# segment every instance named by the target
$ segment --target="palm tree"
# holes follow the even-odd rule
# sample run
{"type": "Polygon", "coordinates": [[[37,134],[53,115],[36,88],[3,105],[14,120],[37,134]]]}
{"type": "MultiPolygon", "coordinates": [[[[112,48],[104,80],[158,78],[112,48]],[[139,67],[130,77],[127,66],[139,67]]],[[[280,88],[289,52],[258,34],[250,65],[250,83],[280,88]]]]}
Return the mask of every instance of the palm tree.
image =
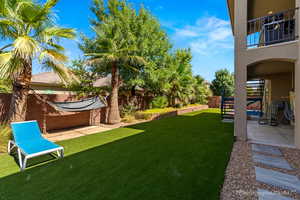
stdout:
{"type": "Polygon", "coordinates": [[[54,71],[64,80],[69,80],[73,76],[64,65],[68,59],[64,54],[64,48],[58,44],[60,38],[74,39],[75,33],[74,29],[63,28],[55,25],[54,21],[55,17],[52,8],[57,4],[58,0],[49,0],[42,4],[35,3],[31,0],[0,0],[1,7],[0,5],[0,36],[10,42],[0,49],[0,78],[5,80],[9,79],[13,82],[12,96],[8,118],[9,121],[20,121],[25,120],[26,114],[26,109],[27,97],[30,89],[29,86],[32,75],[32,64],[35,59],[43,66],[54,71]]]}
{"type": "Polygon", "coordinates": [[[175,54],[170,57],[168,63],[169,63],[169,67],[167,69],[168,73],[167,75],[166,92],[165,92],[169,99],[169,105],[171,106],[175,106],[178,100],[181,103],[186,104],[190,101],[193,96],[194,90],[193,86],[194,80],[192,74],[192,68],[190,63],[192,58],[191,53],[189,49],[180,49],[175,52],[175,54]]]}
{"type": "Polygon", "coordinates": [[[139,72],[141,68],[145,65],[145,61],[142,57],[138,56],[137,49],[137,40],[134,28],[136,17],[136,11],[124,0],[111,0],[107,1],[107,7],[104,6],[104,0],[93,0],[94,4],[92,10],[96,17],[96,19],[91,21],[93,29],[96,34],[95,38],[91,39],[83,37],[84,42],[81,46],[81,48],[89,58],[87,63],[95,68],[97,72],[104,75],[111,74],[111,93],[109,103],[108,124],[115,124],[120,122],[120,117],[118,101],[118,93],[121,82],[131,77],[131,72],[139,72]]]}
{"type": "Polygon", "coordinates": [[[119,90],[122,80],[120,70],[125,70],[138,71],[139,67],[145,64],[145,60],[141,57],[134,55],[135,49],[132,45],[128,45],[127,40],[120,41],[118,38],[120,37],[120,33],[116,33],[109,38],[107,32],[105,32],[109,30],[98,27],[94,29],[96,33],[98,39],[94,42],[95,49],[101,50],[100,52],[90,53],[85,54],[89,56],[88,63],[91,65],[95,65],[106,68],[109,68],[111,72],[111,92],[109,104],[108,123],[111,124],[116,124],[121,121],[120,116],[118,101],[118,96],[119,90]]]}

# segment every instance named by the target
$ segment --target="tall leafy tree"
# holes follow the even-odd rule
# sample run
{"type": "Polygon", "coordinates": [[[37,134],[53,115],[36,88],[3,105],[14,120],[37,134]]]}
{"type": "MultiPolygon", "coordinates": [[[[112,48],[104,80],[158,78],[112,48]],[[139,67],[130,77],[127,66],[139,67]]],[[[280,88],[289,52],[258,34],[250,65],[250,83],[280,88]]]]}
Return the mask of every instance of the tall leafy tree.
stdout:
{"type": "Polygon", "coordinates": [[[102,78],[102,77],[97,74],[98,73],[94,71],[95,69],[90,67],[90,66],[85,65],[85,61],[82,59],[78,59],[80,60],[73,60],[71,65],[70,67],[72,72],[75,74],[79,81],[75,81],[71,83],[68,87],[70,90],[74,91],[80,96],[84,97],[92,95],[97,96],[95,95],[100,95],[104,90],[105,88],[94,87],[94,84],[97,79],[102,78]]]}
{"type": "Polygon", "coordinates": [[[212,95],[212,93],[210,89],[209,85],[205,80],[204,78],[199,75],[197,75],[193,78],[195,79],[195,83],[193,87],[194,87],[194,96],[192,102],[192,103],[207,104],[207,97],[212,95]]]}
{"type": "Polygon", "coordinates": [[[20,121],[25,120],[26,114],[26,108],[27,98],[29,91],[29,86],[32,75],[32,66],[33,60],[39,61],[45,68],[54,70],[64,80],[70,80],[72,76],[64,64],[66,63],[68,59],[64,54],[64,48],[58,43],[61,38],[71,39],[75,37],[75,30],[57,26],[54,21],[55,17],[53,11],[53,7],[57,4],[58,0],[47,0],[44,4],[40,4],[32,0],[0,0],[0,33],[2,38],[9,42],[4,46],[0,48],[0,78],[12,80],[13,85],[12,96],[8,118],[11,121],[20,121]]]}
{"type": "Polygon", "coordinates": [[[177,104],[177,99],[180,103],[187,104],[188,104],[193,96],[193,87],[194,81],[192,73],[192,64],[191,66],[192,55],[190,49],[178,49],[172,57],[171,63],[169,69],[168,67],[169,75],[169,79],[167,83],[169,86],[169,88],[167,92],[167,96],[168,96],[170,101],[169,101],[171,106],[175,106],[176,102],[177,104]]]}
{"type": "Polygon", "coordinates": [[[216,72],[215,73],[215,79],[212,81],[211,88],[212,91],[215,96],[223,96],[227,97],[235,95],[234,94],[234,75],[231,73],[226,69],[222,69],[216,72]]]}
{"type": "Polygon", "coordinates": [[[91,39],[83,37],[84,42],[81,46],[81,48],[89,58],[88,59],[88,63],[96,68],[98,72],[104,74],[104,75],[111,74],[112,78],[111,85],[111,92],[109,105],[108,124],[115,124],[120,122],[120,115],[118,101],[118,93],[123,79],[125,79],[127,74],[133,72],[139,72],[146,62],[142,57],[138,55],[138,46],[135,44],[137,39],[132,28],[131,23],[136,19],[136,11],[124,1],[114,0],[109,0],[105,8],[103,0],[93,0],[94,4],[92,10],[96,16],[96,19],[91,21],[96,37],[91,39]]]}
{"type": "Polygon", "coordinates": [[[148,91],[152,92],[153,88],[152,82],[153,72],[155,77],[155,72],[166,67],[166,63],[165,62],[172,47],[167,35],[161,26],[158,20],[147,10],[143,7],[141,7],[137,15],[131,25],[133,29],[133,33],[136,38],[136,44],[139,51],[136,53],[147,61],[147,65],[139,73],[129,74],[129,76],[126,76],[126,81],[125,79],[126,86],[131,87],[139,86],[143,88],[148,91]]]}

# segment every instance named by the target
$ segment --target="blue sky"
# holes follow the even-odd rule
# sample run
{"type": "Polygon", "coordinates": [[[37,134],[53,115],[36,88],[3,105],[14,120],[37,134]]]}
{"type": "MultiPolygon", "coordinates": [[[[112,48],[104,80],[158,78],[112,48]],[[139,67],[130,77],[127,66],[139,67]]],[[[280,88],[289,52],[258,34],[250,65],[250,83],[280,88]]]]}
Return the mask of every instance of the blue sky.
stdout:
{"type": "MultiPolygon", "coordinates": [[[[233,72],[233,42],[227,9],[226,0],[149,0],[127,0],[137,7],[142,4],[151,11],[153,15],[157,17],[161,24],[168,34],[175,48],[191,48],[193,55],[193,73],[202,75],[206,79],[210,81],[213,79],[215,71],[222,68],[226,68],[233,72]]],[[[89,20],[94,15],[89,10],[92,0],[61,0],[55,8],[58,18],[58,24],[69,27],[75,28],[79,33],[83,33],[89,35],[93,35],[90,29],[89,20]]],[[[63,41],[64,44],[71,59],[75,59],[82,55],[75,42],[67,41],[63,41]]],[[[41,70],[36,68],[33,72],[37,73],[41,70]]]]}

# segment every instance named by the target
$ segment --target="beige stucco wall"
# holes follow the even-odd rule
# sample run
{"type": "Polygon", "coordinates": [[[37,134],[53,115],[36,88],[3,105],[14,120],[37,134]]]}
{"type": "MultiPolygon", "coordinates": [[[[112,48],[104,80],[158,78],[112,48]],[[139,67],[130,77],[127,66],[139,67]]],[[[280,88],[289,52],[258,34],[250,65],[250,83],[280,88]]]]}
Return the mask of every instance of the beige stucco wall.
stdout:
{"type": "MultiPolygon", "coordinates": [[[[247,71],[247,67],[263,61],[286,61],[295,63],[295,70],[294,74],[295,80],[295,93],[296,107],[295,112],[296,116],[295,133],[295,145],[300,149],[300,94],[300,69],[300,49],[299,40],[260,48],[246,50],[247,21],[248,17],[253,17],[261,15],[264,16],[271,10],[277,13],[277,8],[281,11],[286,10],[286,8],[300,7],[300,0],[276,0],[275,4],[273,0],[234,0],[229,0],[229,7],[234,5],[234,9],[230,8],[231,12],[232,21],[235,39],[235,130],[235,134],[238,140],[246,140],[247,138],[246,94],[247,71]],[[247,6],[252,2],[257,3],[257,5],[252,8],[247,6]],[[258,8],[258,4],[266,7],[261,10],[254,10],[258,8]]],[[[273,92],[276,88],[277,92],[273,94],[272,98],[276,99],[282,96],[288,95],[288,93],[293,87],[293,82],[290,74],[282,77],[272,77],[273,92]]],[[[296,27],[300,27],[299,15],[296,15],[297,21],[296,27]]]]}
{"type": "MultiPolygon", "coordinates": [[[[295,65],[295,123],[295,144],[297,148],[300,148],[300,56],[299,54],[300,50],[300,46],[298,42],[298,58],[295,65]]],[[[299,33],[300,22],[299,13],[299,9],[297,18],[298,20],[296,23],[296,25],[298,29],[298,35],[299,33]]],[[[299,7],[300,5],[300,0],[296,0],[296,7],[299,7]]]]}
{"type": "Polygon", "coordinates": [[[287,73],[285,74],[281,74],[273,75],[266,77],[267,79],[271,81],[271,100],[273,101],[288,100],[290,92],[291,91],[293,91],[293,77],[292,79],[293,74],[291,73],[287,73]]]}
{"type": "Polygon", "coordinates": [[[299,50],[298,41],[291,41],[293,42],[289,42],[263,47],[261,47],[253,49],[247,49],[246,54],[245,61],[247,65],[252,65],[258,62],[271,60],[284,61],[295,62],[298,58],[298,52],[299,50]]]}

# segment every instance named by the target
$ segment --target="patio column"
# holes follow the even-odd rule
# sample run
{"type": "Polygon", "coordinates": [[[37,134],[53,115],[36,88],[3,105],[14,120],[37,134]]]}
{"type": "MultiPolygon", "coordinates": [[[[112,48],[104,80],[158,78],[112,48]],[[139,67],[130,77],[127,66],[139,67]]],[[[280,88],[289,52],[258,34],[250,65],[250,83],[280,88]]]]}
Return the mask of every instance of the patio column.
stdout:
{"type": "Polygon", "coordinates": [[[247,0],[235,0],[235,13],[234,26],[235,48],[235,99],[234,106],[235,108],[234,133],[238,140],[245,141],[247,140],[247,116],[246,112],[247,98],[246,90],[247,74],[246,51],[246,47],[247,43],[246,44],[247,28],[247,0]]]}
{"type": "MultiPolygon", "coordinates": [[[[300,46],[298,41],[298,47],[299,49],[298,54],[298,58],[295,64],[295,131],[294,129],[295,135],[295,146],[300,149],[300,46]]],[[[298,9],[296,16],[296,23],[297,31],[296,31],[299,35],[300,19],[300,14],[298,9]]],[[[296,7],[299,7],[300,5],[300,0],[296,0],[296,7]]]]}
{"type": "Polygon", "coordinates": [[[299,57],[295,64],[295,130],[294,128],[295,136],[295,146],[300,149],[300,62],[299,57]]]}

